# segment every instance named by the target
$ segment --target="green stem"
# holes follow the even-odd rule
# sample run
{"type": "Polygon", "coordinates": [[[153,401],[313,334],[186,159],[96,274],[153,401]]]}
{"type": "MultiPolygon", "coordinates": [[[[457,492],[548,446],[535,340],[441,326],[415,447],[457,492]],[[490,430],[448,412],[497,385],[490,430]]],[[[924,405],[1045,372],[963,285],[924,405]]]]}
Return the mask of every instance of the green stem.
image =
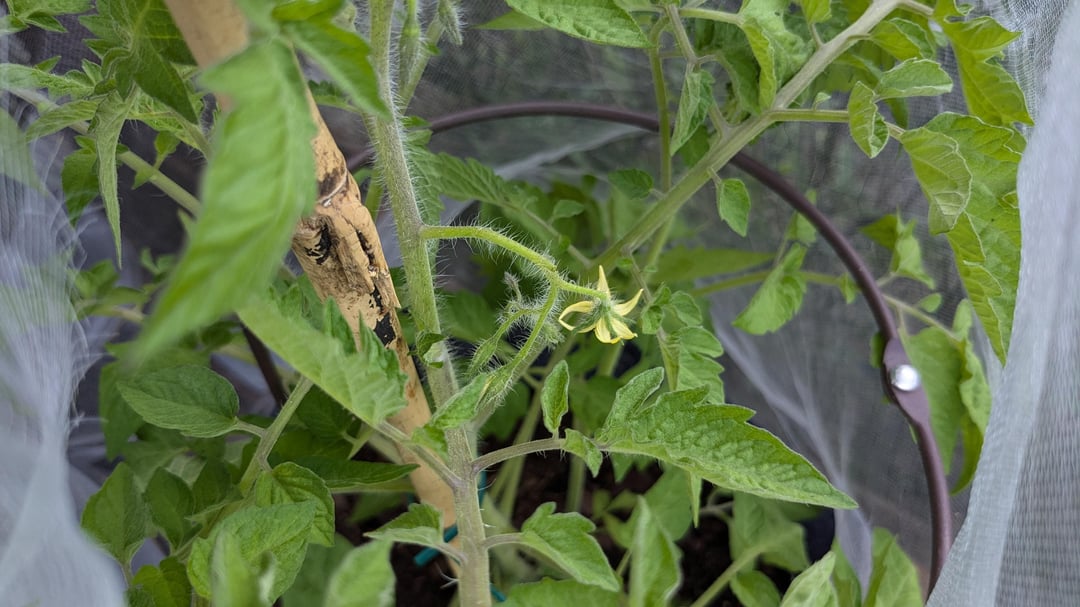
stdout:
{"type": "Polygon", "coordinates": [[[477,472],[488,468],[506,460],[538,452],[561,449],[564,442],[563,439],[550,438],[541,439],[513,445],[488,453],[475,459],[472,465],[473,470],[477,472]]]}
{"type": "Polygon", "coordinates": [[[683,18],[692,19],[702,19],[735,25],[741,28],[743,24],[742,18],[738,14],[708,9],[696,8],[683,8],[678,10],[678,14],[683,18]]]}
{"type": "Polygon", "coordinates": [[[264,439],[266,435],[266,430],[256,425],[245,422],[238,419],[234,427],[235,430],[247,433],[259,438],[260,439],[264,439]]]}
{"type": "MultiPolygon", "coordinates": [[[[747,285],[762,282],[770,274],[771,270],[764,270],[745,274],[700,287],[690,291],[691,296],[698,297],[747,285]]],[[[803,271],[799,273],[807,282],[840,288],[843,278],[821,273],[803,271]]]]}
{"type": "Polygon", "coordinates": [[[490,549],[497,546],[511,544],[522,544],[522,537],[520,533],[504,533],[496,535],[487,538],[484,543],[487,548],[490,549]]]}
{"type": "Polygon", "coordinates": [[[784,109],[782,110],[775,110],[772,114],[777,122],[811,122],[834,123],[847,123],[849,120],[849,112],[845,110],[811,109],[784,109]]]}
{"type": "Polygon", "coordinates": [[[853,44],[864,37],[894,10],[901,6],[910,8],[906,0],[885,0],[874,3],[850,26],[815,52],[795,76],[777,92],[770,110],[735,127],[721,139],[717,140],[701,160],[688,170],[684,177],[661,197],[623,237],[613,244],[596,259],[596,265],[610,265],[620,257],[631,254],[668,220],[728,161],[775,122],[774,111],[786,110],[811,83],[834,61],[853,44]]]}
{"type": "Polygon", "coordinates": [[[469,607],[490,607],[492,600],[490,589],[490,570],[489,553],[485,545],[486,533],[478,498],[478,470],[471,461],[474,451],[468,432],[463,427],[446,431],[449,455],[458,477],[457,481],[451,484],[462,554],[461,563],[461,575],[458,583],[462,605],[469,607]]]}
{"type": "Polygon", "coordinates": [[[940,321],[929,315],[920,309],[906,302],[886,294],[884,299],[899,313],[911,316],[917,319],[927,325],[941,330],[954,339],[957,339],[952,329],[944,325],[940,321]]]}
{"type": "MultiPolygon", "coordinates": [[[[371,48],[371,60],[377,77],[380,97],[388,109],[389,117],[369,116],[368,120],[380,173],[387,190],[396,225],[408,287],[410,310],[418,332],[441,333],[429,253],[420,234],[424,226],[420,213],[402,138],[401,117],[393,94],[390,64],[393,1],[380,1],[369,4],[371,48]]],[[[423,361],[436,406],[441,405],[457,392],[457,379],[444,341],[433,346],[429,356],[423,361]],[[428,360],[439,364],[434,366],[428,360]]]]}
{"type": "Polygon", "coordinates": [[[764,550],[760,546],[756,546],[750,550],[747,550],[731,563],[725,570],[690,607],[707,607],[712,604],[714,600],[727,586],[736,575],[745,567],[754,562],[757,558],[764,550]]]}
{"type": "Polygon", "coordinates": [[[247,495],[254,485],[260,471],[269,469],[268,457],[274,446],[300,404],[313,385],[311,379],[303,378],[292,391],[275,419],[265,431],[257,446],[256,450],[243,475],[238,485],[242,494],[247,495]]]}

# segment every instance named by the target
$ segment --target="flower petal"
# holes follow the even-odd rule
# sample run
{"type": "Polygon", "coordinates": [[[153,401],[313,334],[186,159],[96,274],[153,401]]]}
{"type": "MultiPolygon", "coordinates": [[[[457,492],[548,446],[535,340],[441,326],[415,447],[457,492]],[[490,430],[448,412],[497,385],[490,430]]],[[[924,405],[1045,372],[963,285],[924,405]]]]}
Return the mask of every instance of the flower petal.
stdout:
{"type": "Polygon", "coordinates": [[[638,335],[631,331],[627,325],[619,318],[612,317],[608,319],[611,328],[616,336],[615,342],[619,341],[619,339],[632,339],[638,335]]]}
{"type": "Polygon", "coordinates": [[[595,330],[595,334],[598,340],[604,343],[614,344],[619,341],[619,337],[612,338],[609,328],[608,318],[602,318],[596,325],[595,330]]]}
{"type": "Polygon", "coordinates": [[[564,322],[565,317],[573,313],[590,314],[596,307],[595,301],[587,300],[577,302],[566,307],[562,312],[558,318],[559,322],[566,328],[573,331],[576,328],[564,322]]]}
{"type": "Polygon", "coordinates": [[[597,290],[610,294],[608,285],[604,269],[602,266],[599,266],[599,276],[597,284],[597,290]]]}
{"type": "Polygon", "coordinates": [[[629,301],[615,305],[613,310],[620,316],[625,316],[631,312],[635,308],[644,290],[639,289],[636,295],[629,301]]]}

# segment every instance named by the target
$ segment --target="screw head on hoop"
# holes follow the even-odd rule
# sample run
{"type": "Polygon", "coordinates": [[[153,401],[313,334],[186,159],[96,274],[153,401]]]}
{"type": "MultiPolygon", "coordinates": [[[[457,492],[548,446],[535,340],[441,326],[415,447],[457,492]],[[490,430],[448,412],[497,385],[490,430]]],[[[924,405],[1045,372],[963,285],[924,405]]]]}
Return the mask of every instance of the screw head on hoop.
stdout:
{"type": "Polygon", "coordinates": [[[891,385],[898,390],[908,392],[915,390],[920,386],[921,380],[919,372],[911,365],[907,364],[903,364],[891,369],[889,376],[891,385]]]}

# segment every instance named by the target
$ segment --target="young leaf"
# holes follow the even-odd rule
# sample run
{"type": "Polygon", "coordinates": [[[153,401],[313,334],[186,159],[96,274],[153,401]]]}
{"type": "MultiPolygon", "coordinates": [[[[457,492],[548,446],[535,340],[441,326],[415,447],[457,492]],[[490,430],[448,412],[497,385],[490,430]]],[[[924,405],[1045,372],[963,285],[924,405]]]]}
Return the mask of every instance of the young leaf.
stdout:
{"type": "Polygon", "coordinates": [[[341,459],[315,455],[292,458],[294,463],[309,470],[319,477],[330,491],[344,493],[361,491],[378,488],[403,478],[416,468],[416,465],[404,465],[341,459]]]}
{"type": "Polygon", "coordinates": [[[390,550],[393,544],[388,541],[373,541],[352,550],[345,559],[329,577],[324,607],[392,607],[395,603],[395,575],[390,563],[390,550]]]}
{"type": "Polygon", "coordinates": [[[893,252],[889,271],[920,282],[932,289],[936,286],[933,278],[928,275],[923,264],[920,244],[914,233],[916,221],[904,223],[898,215],[887,215],[861,230],[877,243],[893,252]]]}
{"type": "Polygon", "coordinates": [[[580,582],[612,591],[618,591],[622,584],[612,569],[597,541],[590,534],[595,528],[594,523],[577,513],[554,513],[555,502],[547,502],[540,505],[536,510],[523,524],[521,530],[521,543],[549,558],[580,582]]]}
{"type": "Polygon", "coordinates": [[[274,559],[270,553],[262,553],[253,564],[246,558],[241,548],[239,539],[231,532],[225,531],[218,534],[211,558],[211,598],[215,607],[270,607],[272,600],[269,595],[275,576],[274,559]]]}
{"type": "Polygon", "coordinates": [[[410,504],[408,511],[400,515],[375,531],[366,533],[367,536],[377,540],[387,540],[398,542],[438,548],[443,544],[442,513],[429,504],[410,504]]]}
{"type": "Polygon", "coordinates": [[[664,378],[664,370],[658,367],[640,373],[633,378],[616,392],[613,405],[599,433],[603,433],[607,431],[621,427],[643,404],[650,396],[658,390],[664,378]]]}
{"type": "Polygon", "coordinates": [[[620,593],[581,583],[575,580],[554,580],[546,578],[539,582],[513,585],[506,600],[499,607],[549,607],[557,605],[586,605],[590,607],[620,607],[620,593]]]}
{"type": "Polygon", "coordinates": [[[712,249],[675,247],[666,251],[657,264],[656,276],[658,280],[673,283],[693,280],[728,273],[735,273],[765,264],[773,259],[772,254],[734,249],[712,249]]]}
{"type": "Polygon", "coordinates": [[[228,433],[236,427],[239,399],[232,385],[225,379],[207,368],[198,366],[177,366],[138,376],[128,381],[119,383],[119,390],[125,401],[147,422],[160,427],[178,430],[190,437],[213,437],[228,433]]]}
{"type": "Polygon", "coordinates": [[[594,477],[598,474],[602,461],[603,454],[592,440],[574,429],[568,428],[565,432],[565,440],[562,449],[567,452],[578,456],[585,460],[587,466],[594,477]]]}
{"type": "Polygon", "coordinates": [[[740,313],[732,324],[751,334],[761,335],[778,330],[793,317],[801,306],[806,290],[805,280],[799,272],[806,252],[805,246],[793,245],[783,259],[767,276],[745,309],[740,313]]]}
{"type": "Polygon", "coordinates": [[[83,529],[123,566],[127,567],[146,538],[150,523],[150,512],[137,485],[133,471],[128,464],[120,462],[98,491],[88,499],[82,515],[81,524],[83,529]]]}
{"type": "Polygon", "coordinates": [[[619,417],[615,424],[608,422],[595,438],[602,448],[612,453],[647,455],[672,464],[721,487],[773,499],[802,502],[837,508],[850,508],[856,505],[851,499],[830,485],[810,463],[786,447],[772,434],[746,423],[752,412],[742,407],[699,404],[706,394],[704,389],[665,394],[651,407],[636,410],[632,417],[619,417]]]}
{"type": "Polygon", "coordinates": [[[848,105],[849,127],[852,137],[861,150],[870,158],[876,157],[888,142],[889,134],[887,125],[877,106],[874,92],[862,82],[857,82],[851,92],[848,105]]]}
{"type": "Polygon", "coordinates": [[[541,400],[543,416],[545,427],[557,438],[559,431],[559,423],[568,410],[568,398],[569,376],[568,366],[565,359],[559,362],[546,379],[541,390],[541,400]]]}
{"type": "Polygon", "coordinates": [[[272,601],[282,594],[292,583],[303,562],[315,512],[315,504],[311,502],[289,504],[278,504],[263,508],[257,507],[246,507],[229,515],[211,529],[209,536],[196,539],[192,546],[187,566],[188,577],[198,595],[209,598],[212,591],[212,553],[219,536],[226,533],[235,537],[241,558],[253,569],[262,571],[264,554],[269,552],[274,559],[275,571],[268,595],[272,601]]]}
{"type": "Polygon", "coordinates": [[[154,473],[147,485],[143,497],[149,508],[152,520],[174,549],[183,543],[192,529],[192,525],[187,518],[195,513],[195,502],[190,488],[182,479],[163,468],[159,468],[154,473]]]}
{"type": "Polygon", "coordinates": [[[198,122],[198,116],[190,99],[188,86],[173,63],[195,64],[193,59],[167,8],[161,0],[100,0],[96,3],[98,14],[80,18],[80,22],[101,39],[93,42],[92,48],[102,57],[102,70],[108,76],[115,78],[121,96],[129,97],[132,82],[138,85],[144,92],[173,109],[189,122],[198,122]]]}
{"type": "Polygon", "coordinates": [[[910,157],[915,174],[930,205],[929,225],[931,233],[936,234],[947,232],[955,227],[959,217],[964,211],[971,197],[974,179],[971,171],[959,148],[957,141],[948,135],[924,127],[906,131],[900,138],[900,142],[910,157]]]}
{"type": "Polygon", "coordinates": [[[624,169],[612,172],[608,176],[610,183],[629,198],[638,200],[647,198],[652,189],[654,184],[652,176],[644,171],[637,169],[624,169]]]}
{"type": "Polygon", "coordinates": [[[639,497],[635,512],[636,522],[633,535],[629,603],[631,607],[650,607],[656,605],[667,605],[681,582],[681,572],[679,568],[680,552],[671,538],[667,536],[662,525],[656,523],[645,498],[639,497]]]}
{"type": "Polygon", "coordinates": [[[759,571],[753,570],[741,573],[734,578],[731,583],[731,588],[742,607],[778,607],[781,599],[779,592],[769,577],[759,571]]]}
{"type": "Polygon", "coordinates": [[[297,47],[319,64],[348,95],[355,104],[368,113],[386,116],[388,111],[379,96],[374,71],[368,59],[370,48],[365,40],[356,34],[339,28],[326,19],[289,21],[282,28],[297,47]]]}
{"type": "Polygon", "coordinates": [[[361,325],[362,351],[347,356],[340,342],[307,324],[300,317],[287,317],[277,303],[261,299],[254,299],[237,311],[245,325],[267,345],[298,371],[313,381],[325,392],[366,423],[374,426],[405,406],[404,395],[405,378],[393,353],[385,349],[371,330],[361,325]]]}
{"type": "Polygon", "coordinates": [[[832,580],[840,607],[862,607],[862,593],[861,586],[858,576],[843,551],[838,539],[834,539],[831,550],[836,557],[832,580]]]}
{"type": "Polygon", "coordinates": [[[644,48],[650,46],[649,41],[632,16],[628,13],[614,0],[508,0],[507,4],[514,10],[563,33],[600,44],[637,48],[644,48]]]}
{"type": "Polygon", "coordinates": [[[483,399],[484,394],[492,378],[490,374],[483,373],[476,376],[470,383],[455,394],[435,412],[429,423],[431,427],[441,430],[445,430],[461,426],[474,418],[483,399]]]}
{"type": "Polygon", "coordinates": [[[117,174],[116,155],[120,133],[131,107],[132,97],[123,97],[114,91],[99,105],[96,113],[90,124],[90,135],[94,142],[97,153],[97,176],[107,220],[113,233],[117,259],[121,259],[120,211],[117,190],[117,174]]]}
{"type": "Polygon", "coordinates": [[[303,80],[291,49],[278,39],[268,39],[255,44],[204,73],[203,80],[212,90],[229,95],[235,108],[220,120],[217,138],[203,182],[203,213],[193,230],[187,250],[140,338],[142,354],[155,350],[249,299],[267,284],[287,248],[297,219],[313,203],[316,195],[314,160],[310,142],[315,134],[303,80]]]}
{"type": "Polygon", "coordinates": [[[137,592],[149,598],[149,604],[155,607],[189,607],[192,602],[192,590],[183,564],[175,556],[170,556],[161,561],[157,566],[144,564],[132,578],[129,590],[129,601],[131,592],[137,592]]]}
{"type": "Polygon", "coordinates": [[[882,74],[875,89],[878,99],[901,98],[919,96],[936,96],[951,92],[953,85],[951,78],[938,62],[931,59],[911,59],[900,63],[882,74]]]}
{"type": "Polygon", "coordinates": [[[735,494],[732,512],[732,521],[729,526],[729,541],[732,558],[737,558],[747,552],[760,553],[763,561],[792,572],[804,571],[810,564],[804,542],[805,530],[799,523],[784,516],[775,503],[740,492],[735,494]]]}
{"type": "Polygon", "coordinates": [[[697,129],[703,125],[710,106],[714,103],[712,87],[714,83],[714,78],[709,72],[699,69],[695,69],[687,72],[682,88],[671,143],[671,153],[675,154],[690,138],[697,129]]]}
{"type": "Polygon", "coordinates": [[[873,568],[864,605],[866,607],[900,607],[921,604],[922,594],[918,572],[909,558],[897,544],[895,538],[886,530],[878,528],[873,531],[873,568]]]}
{"type": "MultiPolygon", "coordinates": [[[[1025,98],[1018,84],[1008,72],[998,64],[996,58],[1011,41],[1020,35],[1006,30],[989,17],[981,17],[968,21],[956,21],[944,18],[937,19],[956,54],[957,66],[965,99],[971,114],[992,125],[1010,126],[1017,122],[1032,124],[1032,119],[1027,110],[1025,98]]],[[[941,2],[938,7],[938,12],[953,12],[950,16],[961,16],[948,7],[949,3],[941,2]]]]}
{"type": "Polygon", "coordinates": [[[872,32],[870,40],[900,61],[919,58],[932,59],[936,53],[936,47],[929,31],[923,26],[902,17],[894,17],[880,23],[872,32]]]}
{"type": "Polygon", "coordinates": [[[798,576],[792,581],[779,607],[835,607],[837,603],[836,595],[830,580],[835,565],[835,555],[829,553],[798,576]]]}
{"type": "Polygon", "coordinates": [[[735,232],[739,235],[745,237],[747,232],[751,202],[749,194],[744,182],[738,179],[724,179],[716,185],[716,200],[718,212],[721,218],[735,232]]]}
{"type": "Polygon", "coordinates": [[[261,507],[267,507],[272,505],[310,502],[314,504],[314,512],[309,541],[326,546],[332,545],[334,538],[334,502],[326,483],[311,471],[292,462],[285,462],[262,474],[257,479],[253,493],[255,504],[261,507]]]}

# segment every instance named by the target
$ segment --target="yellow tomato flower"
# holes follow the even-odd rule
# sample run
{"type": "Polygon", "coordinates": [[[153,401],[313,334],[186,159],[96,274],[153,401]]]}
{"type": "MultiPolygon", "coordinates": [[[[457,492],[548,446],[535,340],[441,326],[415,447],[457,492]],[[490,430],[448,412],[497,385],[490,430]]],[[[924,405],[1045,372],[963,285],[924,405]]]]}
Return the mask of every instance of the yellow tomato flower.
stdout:
{"type": "Polygon", "coordinates": [[[604,270],[602,265],[599,269],[599,277],[596,289],[606,295],[598,301],[585,300],[567,306],[559,316],[559,321],[565,328],[583,333],[594,331],[598,340],[605,343],[614,344],[623,339],[631,339],[637,336],[628,326],[624,319],[636,306],[642,294],[642,289],[629,301],[619,302],[613,298],[608,286],[604,270]],[[568,324],[564,319],[573,312],[586,315],[585,325],[578,327],[568,324]]]}

